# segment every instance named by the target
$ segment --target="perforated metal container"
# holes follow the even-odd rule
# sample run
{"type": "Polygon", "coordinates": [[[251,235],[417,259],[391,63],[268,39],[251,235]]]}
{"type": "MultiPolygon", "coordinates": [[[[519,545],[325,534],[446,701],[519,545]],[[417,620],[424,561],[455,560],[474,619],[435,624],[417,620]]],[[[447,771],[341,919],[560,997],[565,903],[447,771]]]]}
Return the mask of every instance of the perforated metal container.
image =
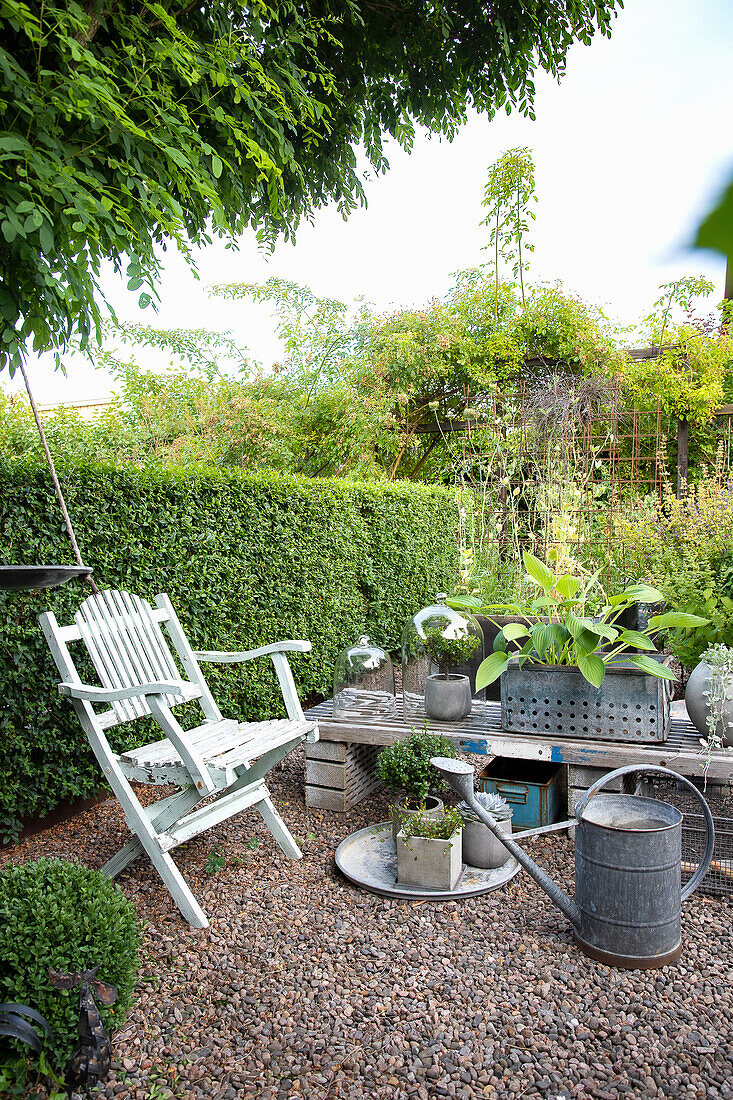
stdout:
{"type": "Polygon", "coordinates": [[[514,660],[501,678],[502,726],[512,732],[596,741],[601,740],[643,743],[664,742],[668,736],[671,690],[670,682],[649,675],[632,666],[609,667],[600,688],[595,688],[574,668],[525,664],[521,669],[514,660]]]}

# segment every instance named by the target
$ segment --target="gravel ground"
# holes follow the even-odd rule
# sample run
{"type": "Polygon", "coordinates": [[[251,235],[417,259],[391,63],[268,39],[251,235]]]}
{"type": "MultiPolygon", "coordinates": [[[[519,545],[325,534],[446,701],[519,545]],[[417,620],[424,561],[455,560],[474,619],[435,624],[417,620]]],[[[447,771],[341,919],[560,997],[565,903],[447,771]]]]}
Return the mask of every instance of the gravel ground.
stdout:
{"type": "MultiPolygon", "coordinates": [[[[177,851],[177,861],[211,919],[210,929],[196,932],[184,924],[149,864],[142,858],[117,880],[137,907],[145,930],[137,1004],[113,1041],[115,1064],[103,1096],[155,1100],[167,1097],[349,1098],[508,1097],[538,1098],[692,1097],[733,1098],[733,959],[730,952],[733,903],[697,895],[684,907],[682,961],[659,971],[625,972],[594,963],[576,951],[567,922],[523,871],[503,890],[461,903],[395,902],[361,892],[341,879],[332,862],[336,844],[355,829],[386,818],[387,797],[377,794],[348,815],[306,810],[303,798],[303,759],[300,751],[270,777],[272,793],[292,831],[304,842],[304,860],[292,863],[280,854],[256,812],[251,810],[177,851]],[[212,854],[226,860],[226,866],[208,874],[212,854]]],[[[127,830],[115,801],[107,801],[71,821],[26,840],[2,858],[19,862],[45,854],[78,858],[99,867],[124,841],[127,830]]],[[[572,888],[572,852],[564,835],[533,840],[527,848],[569,892],[572,888]]]]}

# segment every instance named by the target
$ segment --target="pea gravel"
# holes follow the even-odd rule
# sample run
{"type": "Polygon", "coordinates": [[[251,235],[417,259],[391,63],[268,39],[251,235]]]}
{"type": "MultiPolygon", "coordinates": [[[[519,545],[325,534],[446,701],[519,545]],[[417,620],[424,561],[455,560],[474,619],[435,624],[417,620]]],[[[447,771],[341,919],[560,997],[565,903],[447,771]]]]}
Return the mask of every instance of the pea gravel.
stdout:
{"type": "MultiPolygon", "coordinates": [[[[595,963],[576,951],[567,922],[523,871],[504,889],[481,898],[446,904],[389,901],[358,890],[341,879],[333,864],[334,847],[351,831],[387,817],[387,798],[379,793],[347,815],[307,810],[303,802],[303,758],[300,751],[270,777],[273,796],[292,831],[303,841],[304,859],[295,863],[282,856],[255,811],[249,811],[176,852],[177,862],[212,920],[209,930],[193,931],[183,922],[146,859],[140,859],[118,879],[137,907],[145,930],[137,1004],[113,1039],[114,1067],[101,1095],[134,1100],[311,1097],[318,1100],[445,1097],[598,1098],[638,1097],[733,1098],[732,902],[696,895],[684,908],[682,961],[660,971],[624,972],[595,963]]],[[[17,862],[43,855],[65,856],[99,867],[127,837],[120,808],[110,799],[71,821],[25,841],[2,857],[17,862]]],[[[572,891],[572,850],[564,834],[532,841],[528,849],[568,892],[572,891]]]]}

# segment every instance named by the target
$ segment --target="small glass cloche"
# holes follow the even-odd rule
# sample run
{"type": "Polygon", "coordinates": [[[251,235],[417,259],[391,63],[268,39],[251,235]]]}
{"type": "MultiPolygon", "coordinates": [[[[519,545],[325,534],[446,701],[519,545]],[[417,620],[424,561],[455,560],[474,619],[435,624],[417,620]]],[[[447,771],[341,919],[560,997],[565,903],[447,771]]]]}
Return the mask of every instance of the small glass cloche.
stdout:
{"type": "Polygon", "coordinates": [[[455,610],[446,604],[447,594],[439,593],[434,603],[420,610],[408,620],[402,635],[402,683],[404,715],[411,718],[427,717],[439,721],[461,721],[470,711],[475,688],[475,671],[484,656],[484,637],[478,621],[469,613],[455,610]]]}
{"type": "Polygon", "coordinates": [[[356,645],[348,647],[339,654],[335,665],[333,715],[336,719],[357,719],[366,721],[395,716],[396,710],[394,667],[390,658],[382,648],[372,644],[368,635],[362,635],[356,645]]]}

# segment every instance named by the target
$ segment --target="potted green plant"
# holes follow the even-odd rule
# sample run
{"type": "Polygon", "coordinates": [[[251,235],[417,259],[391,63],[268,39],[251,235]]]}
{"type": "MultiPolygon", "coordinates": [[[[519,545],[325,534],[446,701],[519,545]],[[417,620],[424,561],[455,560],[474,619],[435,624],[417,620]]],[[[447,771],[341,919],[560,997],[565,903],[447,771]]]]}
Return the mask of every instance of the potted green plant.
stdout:
{"type": "Polygon", "coordinates": [[[435,756],[455,757],[456,753],[454,743],[441,735],[413,728],[408,738],[384,748],[379,754],[376,765],[376,775],[389,789],[402,793],[391,808],[394,839],[404,822],[411,816],[419,813],[428,817],[440,816],[443,811],[443,803],[436,793],[447,789],[444,782],[430,763],[431,758],[435,756]]]}
{"type": "MultiPolygon", "coordinates": [[[[524,552],[525,581],[534,586],[538,594],[525,605],[515,604],[484,608],[484,612],[527,614],[527,623],[517,622],[504,626],[497,636],[493,652],[482,663],[477,674],[477,689],[501,677],[502,723],[505,729],[533,734],[559,734],[570,737],[640,741],[666,740],[668,725],[670,694],[663,682],[677,679],[657,652],[653,639],[662,631],[700,626],[706,621],[699,616],[673,611],[651,617],[645,630],[626,629],[620,622],[625,611],[636,603],[657,603],[664,599],[661,593],[645,584],[633,584],[617,595],[607,595],[598,584],[598,573],[586,578],[555,572],[529,552],[524,552]],[[598,598],[597,613],[592,617],[586,613],[593,596],[598,598]],[[606,673],[612,674],[610,687],[606,673]]],[[[458,599],[475,609],[476,605],[471,597],[458,599]]]]}
{"type": "Polygon", "coordinates": [[[716,644],[707,648],[703,653],[700,661],[691,673],[687,684],[685,698],[689,719],[705,739],[703,743],[708,753],[718,749],[733,747],[733,649],[723,644],[716,644]]]}
{"type": "MultiPolygon", "coordinates": [[[[461,801],[457,808],[463,821],[463,858],[469,866],[491,869],[501,867],[511,857],[508,851],[467,803],[461,801]]],[[[479,791],[475,796],[480,805],[497,820],[501,831],[504,835],[511,835],[512,827],[512,808],[504,798],[497,794],[479,791]]]]}
{"type": "Polygon", "coordinates": [[[445,892],[454,890],[459,882],[463,868],[462,851],[462,817],[454,807],[449,807],[437,818],[418,814],[405,821],[397,836],[397,879],[400,884],[445,892]]]}
{"type": "Polygon", "coordinates": [[[480,643],[480,638],[467,631],[450,636],[435,627],[426,631],[423,648],[439,671],[427,676],[425,687],[425,711],[428,716],[438,721],[459,721],[466,717],[470,711],[472,702],[471,684],[468,676],[450,671],[456,666],[463,664],[474,654],[480,643]]]}

